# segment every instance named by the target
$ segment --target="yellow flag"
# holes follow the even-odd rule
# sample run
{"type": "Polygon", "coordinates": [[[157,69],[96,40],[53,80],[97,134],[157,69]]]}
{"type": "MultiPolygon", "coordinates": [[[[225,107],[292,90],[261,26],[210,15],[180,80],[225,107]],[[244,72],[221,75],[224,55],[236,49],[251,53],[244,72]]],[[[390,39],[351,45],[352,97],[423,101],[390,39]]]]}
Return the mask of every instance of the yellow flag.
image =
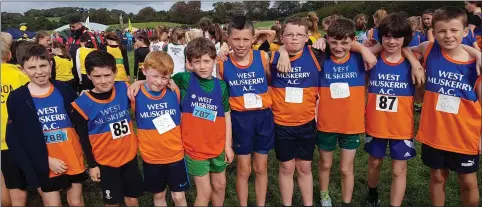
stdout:
{"type": "Polygon", "coordinates": [[[132,29],[132,25],[129,17],[128,19],[128,28],[131,33],[133,32],[132,29]]]}

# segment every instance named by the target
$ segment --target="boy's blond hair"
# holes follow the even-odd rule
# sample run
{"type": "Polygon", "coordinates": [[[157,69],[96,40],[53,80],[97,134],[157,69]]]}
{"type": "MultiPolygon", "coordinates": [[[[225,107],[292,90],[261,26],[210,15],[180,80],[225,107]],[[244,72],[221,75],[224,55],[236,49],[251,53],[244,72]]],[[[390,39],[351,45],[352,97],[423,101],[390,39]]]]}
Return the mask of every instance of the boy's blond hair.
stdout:
{"type": "Polygon", "coordinates": [[[1,61],[3,62],[7,62],[10,57],[10,48],[8,44],[5,39],[1,38],[0,39],[0,53],[1,61]]]}
{"type": "Polygon", "coordinates": [[[188,39],[189,39],[188,43],[189,42],[199,37],[203,37],[204,35],[203,36],[203,31],[199,29],[191,29],[189,32],[188,39]]]}
{"type": "Polygon", "coordinates": [[[163,75],[170,75],[173,73],[174,67],[174,63],[172,59],[167,53],[160,51],[152,51],[145,57],[144,64],[144,68],[145,70],[149,69],[153,69],[157,71],[163,75]]]}
{"type": "Polygon", "coordinates": [[[5,32],[1,32],[0,34],[0,38],[3,39],[8,46],[9,47],[10,47],[13,41],[12,35],[9,33],[5,32]]]}

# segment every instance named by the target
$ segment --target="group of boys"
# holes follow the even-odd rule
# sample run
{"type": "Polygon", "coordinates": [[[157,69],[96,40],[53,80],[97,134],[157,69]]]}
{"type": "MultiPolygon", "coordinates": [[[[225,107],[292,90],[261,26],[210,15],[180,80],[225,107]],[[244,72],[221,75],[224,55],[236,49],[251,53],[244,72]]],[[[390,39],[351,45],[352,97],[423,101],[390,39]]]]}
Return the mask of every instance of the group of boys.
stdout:
{"type": "MultiPolygon", "coordinates": [[[[481,86],[474,59],[480,60],[480,53],[460,44],[467,31],[467,15],[459,8],[445,7],[435,11],[433,20],[436,42],[406,48],[412,37],[411,27],[404,15],[394,13],[385,18],[379,26],[379,46],[369,49],[355,41],[355,26],[351,20],[338,19],[327,30],[327,39],[319,39],[313,46],[324,50],[325,40],[328,45],[326,52],[305,45],[309,35],[306,23],[300,18],[287,18],[281,29],[282,46],[279,51],[269,53],[251,50],[255,26],[243,16],[234,17],[228,26],[228,42],[233,52],[218,55],[212,42],[204,38],[193,39],[186,47],[186,59],[192,67],[192,72],[178,73],[171,77],[174,65],[169,55],[159,51],[150,52],[144,62],[145,81],[137,81],[131,86],[123,82],[115,82],[116,67],[114,57],[103,51],[92,51],[85,59],[86,74],[95,87],[78,97],[75,92],[49,79],[50,63],[44,47],[37,45],[30,47],[20,61],[21,69],[30,79],[29,83],[10,93],[7,102],[8,119],[6,141],[27,181],[23,186],[39,187],[45,205],[60,205],[60,190],[73,186],[66,192],[69,205],[83,205],[81,181],[86,180],[83,154],[87,159],[91,179],[100,183],[105,204],[116,205],[124,202],[129,206],[139,205],[137,199],[145,189],[154,194],[154,206],[166,206],[165,192],[168,185],[176,206],[187,206],[184,192],[191,186],[187,173],[193,176],[197,192],[194,206],[223,206],[226,184],[225,168],[236,156],[237,165],[236,190],[240,207],[248,205],[248,180],[251,173],[251,155],[253,160],[257,206],[265,206],[268,181],[267,164],[269,151],[274,148],[280,164],[279,184],[283,206],[291,206],[294,186],[293,176],[296,171],[304,206],[313,206],[313,179],[311,165],[316,144],[320,150],[319,176],[321,206],[332,206],[328,190],[333,154],[337,141],[341,150],[340,169],[342,177],[342,206],[351,204],[354,185],[353,163],[362,133],[367,133],[364,149],[370,154],[368,180],[369,192],[368,205],[379,205],[377,188],[381,165],[389,143],[393,171],[390,206],[401,206],[405,191],[408,159],[415,157],[413,107],[415,88],[412,74],[420,74],[420,63],[410,51],[422,54],[427,76],[424,104],[417,138],[422,144],[422,161],[431,168],[430,193],[433,205],[443,207],[445,199],[444,189],[449,169],[458,173],[463,206],[478,206],[479,201],[476,174],[480,150],[481,86]],[[138,171],[137,149],[142,154],[144,178],[138,171]],[[130,111],[136,113],[137,137],[134,132],[130,111]],[[218,69],[216,78],[211,75],[216,63],[218,69]]],[[[7,184],[20,177],[8,177],[2,167],[7,184]]]]}

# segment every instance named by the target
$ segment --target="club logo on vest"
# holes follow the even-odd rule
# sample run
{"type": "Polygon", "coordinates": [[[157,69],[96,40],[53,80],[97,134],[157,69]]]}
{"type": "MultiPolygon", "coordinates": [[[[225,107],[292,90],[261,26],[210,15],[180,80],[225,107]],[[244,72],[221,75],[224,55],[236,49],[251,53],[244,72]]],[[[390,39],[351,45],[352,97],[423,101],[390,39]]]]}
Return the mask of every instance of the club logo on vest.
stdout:
{"type": "Polygon", "coordinates": [[[110,195],[110,190],[106,190],[105,192],[106,196],[105,195],[106,199],[112,199],[112,197],[110,195]]]}

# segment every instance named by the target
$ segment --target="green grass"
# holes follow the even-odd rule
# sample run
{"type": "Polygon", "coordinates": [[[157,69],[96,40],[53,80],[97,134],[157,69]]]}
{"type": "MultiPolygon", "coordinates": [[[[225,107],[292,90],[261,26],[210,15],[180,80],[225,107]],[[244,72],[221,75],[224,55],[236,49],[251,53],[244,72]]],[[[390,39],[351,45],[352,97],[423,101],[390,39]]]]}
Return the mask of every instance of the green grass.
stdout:
{"type": "Polygon", "coordinates": [[[273,24],[274,26],[275,21],[271,20],[272,21],[263,21],[255,23],[255,28],[261,28],[259,27],[266,28],[270,28],[273,24]]]}
{"type": "MultiPolygon", "coordinates": [[[[428,186],[429,178],[429,169],[423,165],[420,156],[420,143],[416,143],[416,147],[418,155],[408,162],[408,172],[406,193],[403,202],[403,206],[430,206],[431,202],[429,196],[428,186]]],[[[352,203],[356,206],[360,206],[364,205],[364,200],[368,192],[367,187],[367,166],[368,154],[363,151],[363,145],[361,145],[357,152],[354,165],[355,177],[355,184],[352,203]]],[[[269,177],[268,189],[266,203],[267,206],[282,206],[278,182],[278,166],[279,162],[276,160],[274,150],[272,150],[269,155],[268,169],[269,177]]],[[[337,206],[341,205],[341,177],[339,171],[339,150],[335,152],[329,189],[334,205],[337,206]]],[[[389,206],[391,175],[391,163],[388,157],[383,164],[381,174],[381,179],[379,183],[379,190],[381,202],[381,206],[389,206]]],[[[102,206],[102,195],[99,184],[86,180],[84,184],[83,192],[86,206],[102,206]]],[[[225,206],[238,206],[235,188],[236,163],[229,165],[226,172],[227,178],[227,185],[225,201],[225,206]]],[[[451,171],[446,188],[446,207],[460,206],[459,202],[460,198],[456,174],[451,171]]],[[[319,158],[318,150],[315,150],[314,159],[312,165],[312,169],[314,180],[314,201],[316,206],[319,206],[319,187],[317,169],[319,158]]],[[[254,172],[249,181],[249,206],[255,206],[254,172]]],[[[141,206],[153,206],[152,195],[146,192],[139,200],[141,206]]],[[[295,188],[293,198],[293,206],[302,206],[301,194],[295,181],[295,188]]],[[[29,192],[29,206],[34,206],[41,204],[41,200],[36,192],[29,192]]],[[[192,186],[186,193],[188,203],[191,207],[195,198],[195,186],[192,186]]],[[[133,73],[133,52],[128,52],[131,74],[133,73]]],[[[419,113],[415,113],[415,131],[418,127],[419,113]]],[[[170,194],[168,194],[168,206],[174,206],[171,201],[170,194]]],[[[64,205],[67,205],[64,192],[62,195],[64,205]]],[[[479,178],[479,189],[482,189],[481,183],[479,178]]]]}
{"type": "Polygon", "coordinates": [[[62,18],[60,17],[45,17],[50,21],[60,22],[58,21],[62,18]]]}

